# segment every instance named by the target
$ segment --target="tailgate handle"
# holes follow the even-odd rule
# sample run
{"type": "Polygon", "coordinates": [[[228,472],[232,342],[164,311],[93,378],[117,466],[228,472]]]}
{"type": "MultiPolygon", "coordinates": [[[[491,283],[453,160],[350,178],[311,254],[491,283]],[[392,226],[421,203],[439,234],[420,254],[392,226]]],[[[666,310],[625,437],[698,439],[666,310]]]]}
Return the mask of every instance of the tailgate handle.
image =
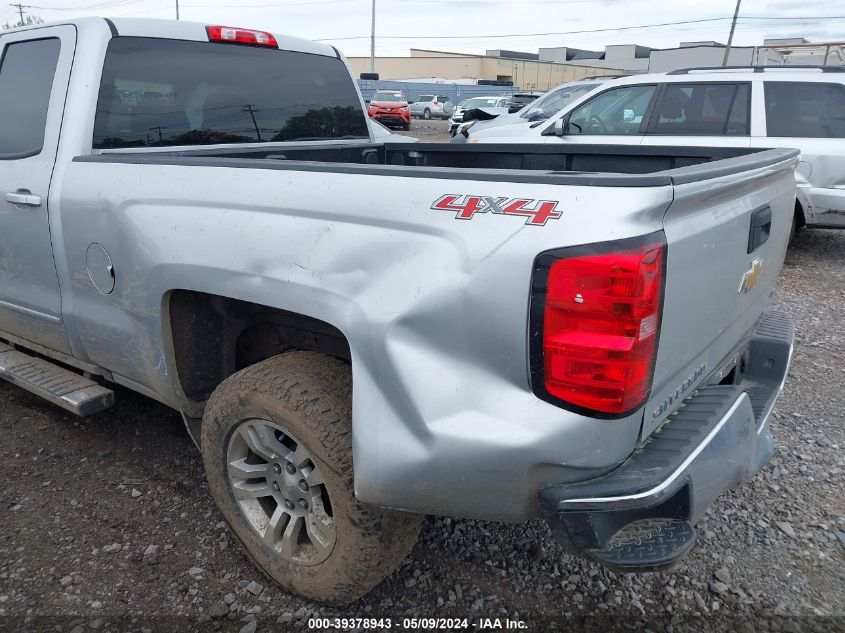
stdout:
{"type": "Polygon", "coordinates": [[[747,254],[752,253],[768,240],[771,230],[772,214],[770,206],[766,206],[752,212],[751,217],[749,235],[748,241],[747,254]]]}

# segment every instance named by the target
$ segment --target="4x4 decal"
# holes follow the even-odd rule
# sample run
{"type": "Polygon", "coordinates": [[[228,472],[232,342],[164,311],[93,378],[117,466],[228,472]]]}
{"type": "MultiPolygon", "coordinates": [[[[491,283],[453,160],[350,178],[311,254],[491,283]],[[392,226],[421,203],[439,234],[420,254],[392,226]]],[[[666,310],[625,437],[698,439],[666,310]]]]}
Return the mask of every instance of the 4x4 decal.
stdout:
{"type": "Polygon", "coordinates": [[[431,209],[456,212],[455,219],[471,220],[476,213],[489,213],[527,217],[525,224],[535,226],[544,226],[549,219],[559,219],[563,213],[557,210],[558,201],[554,201],[501,197],[480,196],[456,194],[447,194],[442,196],[432,204],[431,209]]]}

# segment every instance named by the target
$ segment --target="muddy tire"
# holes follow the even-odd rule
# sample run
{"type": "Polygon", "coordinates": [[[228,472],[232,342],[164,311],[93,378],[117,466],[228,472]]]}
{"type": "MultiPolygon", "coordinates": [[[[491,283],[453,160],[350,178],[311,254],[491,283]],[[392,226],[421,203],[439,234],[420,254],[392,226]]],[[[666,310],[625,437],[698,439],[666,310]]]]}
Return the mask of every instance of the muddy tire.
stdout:
{"type": "Polygon", "coordinates": [[[348,365],[336,359],[314,352],[289,352],[250,366],[228,378],[214,391],[206,407],[202,429],[202,453],[211,494],[245,551],[257,566],[288,591],[318,602],[343,605],[363,596],[397,568],[416,543],[421,524],[421,517],[365,507],[356,502],[353,485],[351,408],[351,373],[348,365]]]}

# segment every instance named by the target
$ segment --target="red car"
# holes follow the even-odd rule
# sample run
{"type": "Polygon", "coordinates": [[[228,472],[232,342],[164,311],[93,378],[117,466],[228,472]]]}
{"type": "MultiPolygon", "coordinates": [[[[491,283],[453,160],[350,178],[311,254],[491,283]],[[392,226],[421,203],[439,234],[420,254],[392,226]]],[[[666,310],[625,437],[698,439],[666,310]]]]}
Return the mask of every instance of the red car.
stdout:
{"type": "Polygon", "coordinates": [[[403,130],[409,130],[411,117],[408,101],[401,91],[385,90],[377,90],[373,94],[368,106],[368,114],[370,118],[374,119],[387,126],[401,126],[403,130]]]}

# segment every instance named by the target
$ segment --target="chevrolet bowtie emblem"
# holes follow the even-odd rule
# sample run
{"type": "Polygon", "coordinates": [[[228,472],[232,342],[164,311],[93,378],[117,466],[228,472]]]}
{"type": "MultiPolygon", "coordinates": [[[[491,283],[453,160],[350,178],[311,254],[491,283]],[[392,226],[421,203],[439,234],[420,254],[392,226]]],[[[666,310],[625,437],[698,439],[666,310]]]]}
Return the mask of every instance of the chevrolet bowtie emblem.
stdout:
{"type": "Polygon", "coordinates": [[[760,278],[762,273],[762,267],[763,260],[760,258],[755,258],[751,263],[750,269],[744,272],[742,276],[738,292],[747,293],[756,285],[760,278]]]}

